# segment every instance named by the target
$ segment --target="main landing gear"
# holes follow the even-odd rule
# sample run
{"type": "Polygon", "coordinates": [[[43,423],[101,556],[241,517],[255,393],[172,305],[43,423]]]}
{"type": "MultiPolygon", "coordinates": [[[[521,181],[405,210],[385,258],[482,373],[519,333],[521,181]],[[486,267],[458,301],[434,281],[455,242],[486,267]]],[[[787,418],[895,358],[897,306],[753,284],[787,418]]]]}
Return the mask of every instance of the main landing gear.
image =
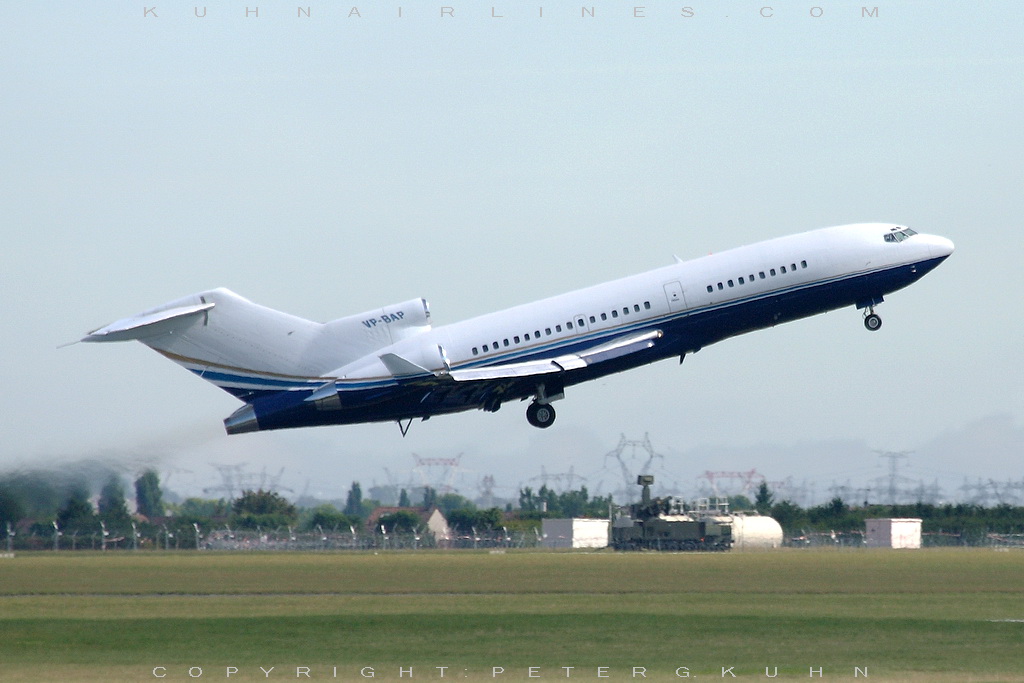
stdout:
{"type": "Polygon", "coordinates": [[[549,404],[545,404],[535,401],[528,407],[526,415],[528,421],[533,427],[543,428],[547,428],[551,426],[555,420],[556,414],[554,408],[549,404]]]}
{"type": "Polygon", "coordinates": [[[553,401],[564,398],[564,388],[560,382],[556,382],[549,388],[548,384],[539,384],[533,401],[528,408],[526,414],[528,422],[535,427],[544,429],[550,427],[555,420],[556,414],[554,408],[549,404],[553,401]]]}

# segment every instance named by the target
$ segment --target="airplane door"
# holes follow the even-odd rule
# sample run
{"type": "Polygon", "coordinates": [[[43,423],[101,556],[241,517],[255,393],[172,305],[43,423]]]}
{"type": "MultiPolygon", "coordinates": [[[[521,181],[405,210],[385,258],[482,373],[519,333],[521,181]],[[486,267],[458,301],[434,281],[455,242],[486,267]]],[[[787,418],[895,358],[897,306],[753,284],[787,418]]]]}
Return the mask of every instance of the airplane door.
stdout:
{"type": "Polygon", "coordinates": [[[677,281],[665,283],[664,287],[670,310],[675,311],[684,310],[686,306],[685,298],[681,284],[677,281]]]}

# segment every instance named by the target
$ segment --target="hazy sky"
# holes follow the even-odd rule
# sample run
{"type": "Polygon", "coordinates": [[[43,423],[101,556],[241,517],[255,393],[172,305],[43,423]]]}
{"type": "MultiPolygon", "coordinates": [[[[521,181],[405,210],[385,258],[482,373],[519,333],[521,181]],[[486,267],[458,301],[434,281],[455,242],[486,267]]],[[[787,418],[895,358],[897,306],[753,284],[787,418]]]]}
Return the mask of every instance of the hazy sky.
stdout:
{"type": "Polygon", "coordinates": [[[1024,137],[1024,7],[1019,3],[712,1],[677,3],[601,0],[586,3],[458,0],[309,1],[310,17],[298,16],[297,3],[219,2],[200,19],[189,2],[5,2],[0,5],[0,213],[2,224],[3,335],[0,466],[46,465],[87,455],[155,462],[171,483],[193,491],[218,482],[213,463],[286,471],[284,482],[296,491],[342,497],[354,478],[366,485],[409,476],[413,455],[462,458],[469,480],[493,473],[503,494],[545,471],[615,478],[605,456],[620,439],[649,435],[671,471],[686,480],[705,470],[757,468],[771,479],[862,480],[887,473],[875,450],[910,450],[915,476],[960,484],[964,477],[1024,479],[1021,269],[1024,137]],[[224,285],[259,303],[321,321],[420,296],[428,299],[437,325],[753,241],[828,225],[874,220],[898,222],[951,238],[958,250],[942,267],[879,307],[883,329],[869,334],[852,308],[722,342],[678,364],[670,361],[570,389],[547,432],[527,425],[524,404],[418,422],[404,440],[394,423],[227,436],[220,423],[239,403],[138,344],[57,346],[122,316],[207,288],[224,285]]]}

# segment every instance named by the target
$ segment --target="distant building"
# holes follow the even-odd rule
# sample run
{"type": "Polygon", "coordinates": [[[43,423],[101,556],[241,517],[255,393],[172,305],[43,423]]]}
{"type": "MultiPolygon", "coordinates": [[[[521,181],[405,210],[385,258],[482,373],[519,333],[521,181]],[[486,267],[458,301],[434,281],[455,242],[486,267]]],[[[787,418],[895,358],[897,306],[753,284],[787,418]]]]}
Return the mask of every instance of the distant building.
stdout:
{"type": "Polygon", "coordinates": [[[401,511],[411,512],[416,515],[427,532],[432,534],[437,542],[449,541],[452,535],[446,519],[442,512],[435,506],[425,510],[421,508],[379,507],[372,512],[367,521],[367,529],[372,532],[378,531],[380,524],[380,518],[401,511]]]}
{"type": "Polygon", "coordinates": [[[866,543],[867,547],[906,548],[917,549],[921,547],[922,532],[921,534],[922,520],[917,518],[887,518],[883,519],[866,519],[866,543]]]}
{"type": "Polygon", "coordinates": [[[609,519],[592,519],[575,518],[571,519],[542,519],[543,546],[550,548],[606,548],[609,543],[609,519]]]}

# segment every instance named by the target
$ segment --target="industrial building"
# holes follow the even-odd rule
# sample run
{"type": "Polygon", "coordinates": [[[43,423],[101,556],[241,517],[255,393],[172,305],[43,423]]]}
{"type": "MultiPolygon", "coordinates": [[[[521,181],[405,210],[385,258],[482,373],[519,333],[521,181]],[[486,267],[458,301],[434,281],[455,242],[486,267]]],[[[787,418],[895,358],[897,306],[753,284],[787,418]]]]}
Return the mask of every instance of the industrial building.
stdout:
{"type": "Polygon", "coordinates": [[[609,519],[592,519],[575,518],[571,519],[542,519],[542,546],[550,548],[606,548],[609,544],[609,519]]]}
{"type": "Polygon", "coordinates": [[[898,548],[917,549],[921,548],[922,530],[922,520],[918,518],[888,518],[884,519],[866,519],[866,535],[865,540],[867,547],[884,548],[898,548]]]}

